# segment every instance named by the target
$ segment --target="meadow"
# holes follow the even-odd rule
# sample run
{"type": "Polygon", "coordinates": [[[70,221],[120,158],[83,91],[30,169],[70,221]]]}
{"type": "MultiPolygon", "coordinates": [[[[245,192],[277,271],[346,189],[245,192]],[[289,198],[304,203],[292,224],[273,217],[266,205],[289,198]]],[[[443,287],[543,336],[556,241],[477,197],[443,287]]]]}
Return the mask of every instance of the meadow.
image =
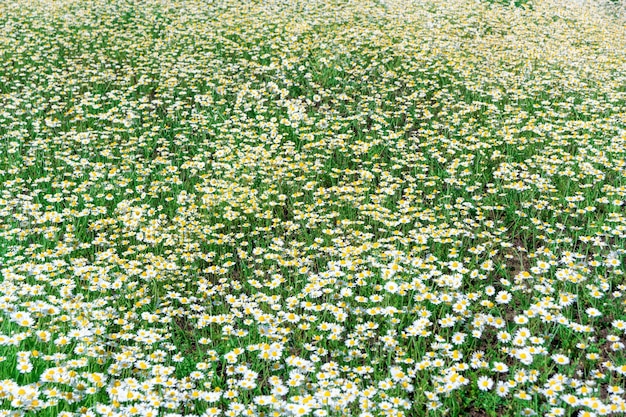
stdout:
{"type": "Polygon", "coordinates": [[[405,416],[614,416],[626,414],[626,206],[626,19],[617,6],[586,0],[328,0],[18,0],[0,2],[0,417],[191,416],[405,416]]]}

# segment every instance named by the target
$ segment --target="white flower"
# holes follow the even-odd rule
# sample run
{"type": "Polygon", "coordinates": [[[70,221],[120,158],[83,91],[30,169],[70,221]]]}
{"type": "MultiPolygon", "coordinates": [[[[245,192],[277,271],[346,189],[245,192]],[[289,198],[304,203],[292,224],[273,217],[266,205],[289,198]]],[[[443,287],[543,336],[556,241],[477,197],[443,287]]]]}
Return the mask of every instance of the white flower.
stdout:
{"type": "Polygon", "coordinates": [[[516,351],[515,357],[521,362],[526,365],[528,365],[532,364],[533,360],[533,356],[527,348],[523,348],[525,349],[520,349],[516,351]]]}
{"type": "Polygon", "coordinates": [[[500,304],[508,304],[508,303],[512,298],[511,294],[506,291],[500,291],[497,296],[496,298],[496,302],[500,304]]]}
{"type": "Polygon", "coordinates": [[[488,377],[484,376],[483,376],[478,379],[478,386],[479,390],[483,391],[487,391],[491,389],[494,383],[492,379],[488,377]]]}
{"type": "Polygon", "coordinates": [[[570,359],[566,356],[561,354],[555,354],[550,357],[554,360],[553,361],[560,365],[566,365],[570,363],[570,359]]]}
{"type": "Polygon", "coordinates": [[[501,397],[504,397],[508,395],[509,389],[508,385],[504,382],[501,381],[497,383],[496,390],[496,394],[501,397]]]}
{"type": "Polygon", "coordinates": [[[398,291],[399,287],[397,283],[393,281],[390,281],[386,283],[384,287],[385,291],[389,292],[393,294],[394,294],[398,291]]]}
{"type": "Polygon", "coordinates": [[[495,362],[493,365],[492,370],[495,372],[504,373],[508,371],[510,369],[509,368],[505,363],[501,362],[495,362]]]}

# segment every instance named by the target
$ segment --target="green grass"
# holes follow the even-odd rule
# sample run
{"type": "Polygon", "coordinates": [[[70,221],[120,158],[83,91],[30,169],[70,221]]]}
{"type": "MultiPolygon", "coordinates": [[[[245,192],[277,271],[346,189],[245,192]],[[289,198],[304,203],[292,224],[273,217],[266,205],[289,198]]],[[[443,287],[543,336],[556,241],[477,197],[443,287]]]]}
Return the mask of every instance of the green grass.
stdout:
{"type": "Polygon", "coordinates": [[[619,14],[600,5],[579,6],[549,1],[432,1],[286,2],[100,1],[23,2],[0,4],[0,291],[0,416],[210,416],[214,415],[415,416],[619,415],[624,413],[626,307],[624,273],[626,246],[626,146],[622,60],[626,40],[619,14]]]}

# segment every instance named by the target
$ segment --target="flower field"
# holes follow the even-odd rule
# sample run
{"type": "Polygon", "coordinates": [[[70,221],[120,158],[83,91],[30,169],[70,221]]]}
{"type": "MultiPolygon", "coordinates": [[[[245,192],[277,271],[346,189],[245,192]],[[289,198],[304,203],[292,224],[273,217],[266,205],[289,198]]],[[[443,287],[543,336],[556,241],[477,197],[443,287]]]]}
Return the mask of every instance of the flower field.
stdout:
{"type": "Polygon", "coordinates": [[[0,416],[360,416],[617,416],[626,414],[626,18],[617,5],[592,1],[538,0],[18,0],[0,2],[0,416]]]}

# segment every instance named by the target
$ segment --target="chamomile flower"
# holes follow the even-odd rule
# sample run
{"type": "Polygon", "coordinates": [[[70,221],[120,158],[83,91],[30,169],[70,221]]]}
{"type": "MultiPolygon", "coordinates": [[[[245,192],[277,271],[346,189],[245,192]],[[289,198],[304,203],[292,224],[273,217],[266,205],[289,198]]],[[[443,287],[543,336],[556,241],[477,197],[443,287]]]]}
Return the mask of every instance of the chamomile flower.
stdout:
{"type": "Polygon", "coordinates": [[[484,376],[482,376],[477,380],[478,389],[482,391],[486,391],[490,390],[493,386],[494,383],[492,379],[488,377],[484,376]]]}
{"type": "Polygon", "coordinates": [[[553,354],[551,357],[554,362],[559,365],[567,365],[570,363],[570,359],[566,356],[561,354],[553,354]]]}

